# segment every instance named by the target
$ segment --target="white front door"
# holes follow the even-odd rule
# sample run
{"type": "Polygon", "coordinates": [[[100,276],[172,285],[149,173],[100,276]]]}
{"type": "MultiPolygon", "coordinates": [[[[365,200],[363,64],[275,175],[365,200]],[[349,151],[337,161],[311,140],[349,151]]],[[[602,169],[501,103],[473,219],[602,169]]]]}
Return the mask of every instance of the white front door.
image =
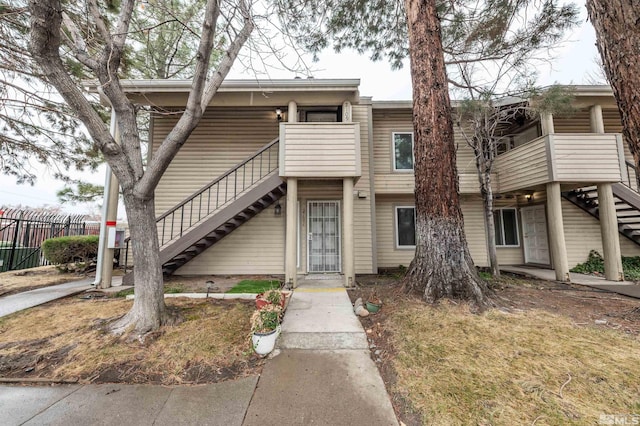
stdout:
{"type": "Polygon", "coordinates": [[[340,205],[338,201],[309,201],[307,206],[308,216],[308,272],[340,272],[341,268],[341,258],[340,253],[341,249],[340,230],[340,205]]]}
{"type": "Polygon", "coordinates": [[[546,265],[550,265],[550,260],[545,209],[545,205],[536,205],[538,206],[525,207],[521,208],[522,221],[523,225],[524,247],[525,263],[532,263],[546,265]]]}

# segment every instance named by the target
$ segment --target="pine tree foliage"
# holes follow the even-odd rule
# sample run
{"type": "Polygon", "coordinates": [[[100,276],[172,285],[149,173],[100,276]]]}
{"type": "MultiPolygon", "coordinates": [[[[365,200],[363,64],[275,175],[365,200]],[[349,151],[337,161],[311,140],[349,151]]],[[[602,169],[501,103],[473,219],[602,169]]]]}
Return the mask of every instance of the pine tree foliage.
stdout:
{"type": "MultiPolygon", "coordinates": [[[[29,25],[26,1],[2,1],[0,5],[0,173],[14,176],[19,183],[26,182],[33,183],[36,178],[34,167],[36,163],[43,163],[59,177],[65,177],[69,169],[94,168],[101,158],[91,142],[78,119],[51,86],[42,80],[42,73],[34,65],[28,49],[26,37],[29,25]]],[[[81,77],[77,71],[77,63],[73,63],[74,77],[81,77]]]]}
{"type": "MultiPolygon", "coordinates": [[[[526,61],[526,55],[533,50],[539,50],[552,46],[560,40],[567,29],[575,24],[577,17],[577,7],[573,4],[563,4],[556,0],[442,0],[437,2],[442,31],[443,49],[447,64],[471,63],[492,64],[497,61],[507,60],[516,66],[526,61]],[[520,50],[524,55],[517,55],[520,50]]],[[[344,49],[353,49],[360,53],[369,53],[371,60],[388,60],[393,68],[401,68],[409,52],[406,15],[403,2],[396,0],[383,0],[371,1],[349,0],[344,1],[330,0],[317,1],[305,0],[276,0],[285,29],[302,46],[316,56],[324,49],[331,46],[338,52],[344,49]]],[[[449,76],[452,82],[463,84],[454,74],[449,76]]]]}

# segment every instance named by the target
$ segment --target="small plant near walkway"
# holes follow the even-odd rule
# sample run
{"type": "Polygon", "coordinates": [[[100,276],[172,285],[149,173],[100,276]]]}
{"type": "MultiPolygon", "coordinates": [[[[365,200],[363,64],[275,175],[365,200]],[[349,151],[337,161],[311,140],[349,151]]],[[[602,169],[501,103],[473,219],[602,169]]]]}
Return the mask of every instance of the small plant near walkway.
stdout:
{"type": "MultiPolygon", "coordinates": [[[[605,273],[604,268],[604,260],[601,254],[595,250],[591,250],[589,254],[586,262],[577,265],[571,269],[571,272],[586,274],[597,274],[602,275],[605,273]]],[[[640,281],[640,256],[630,257],[622,256],[622,262],[625,280],[640,281]]]]}
{"type": "Polygon", "coordinates": [[[282,314],[282,308],[278,305],[269,304],[254,312],[251,318],[251,329],[253,333],[269,333],[275,330],[280,323],[282,314]]]}
{"type": "Polygon", "coordinates": [[[280,282],[277,280],[242,280],[233,287],[226,293],[263,293],[271,289],[276,289],[280,288],[280,282]]]}

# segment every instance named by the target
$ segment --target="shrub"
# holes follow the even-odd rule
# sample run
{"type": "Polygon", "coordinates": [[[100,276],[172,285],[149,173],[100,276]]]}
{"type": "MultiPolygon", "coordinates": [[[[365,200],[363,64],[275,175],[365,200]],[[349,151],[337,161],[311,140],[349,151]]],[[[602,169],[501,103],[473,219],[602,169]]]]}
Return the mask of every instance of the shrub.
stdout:
{"type": "MultiPolygon", "coordinates": [[[[604,275],[604,260],[600,253],[594,250],[591,250],[585,263],[579,264],[572,268],[571,272],[590,274],[596,272],[604,275]]],[[[622,262],[625,279],[635,281],[640,280],[640,257],[630,257],[622,256],[622,262]]]]}
{"type": "Polygon", "coordinates": [[[87,266],[92,260],[96,258],[98,251],[98,246],[99,236],[90,235],[88,236],[70,236],[47,239],[42,244],[43,255],[49,262],[55,265],[59,265],[61,269],[65,270],[76,269],[69,266],[72,264],[80,264],[87,266]]]}

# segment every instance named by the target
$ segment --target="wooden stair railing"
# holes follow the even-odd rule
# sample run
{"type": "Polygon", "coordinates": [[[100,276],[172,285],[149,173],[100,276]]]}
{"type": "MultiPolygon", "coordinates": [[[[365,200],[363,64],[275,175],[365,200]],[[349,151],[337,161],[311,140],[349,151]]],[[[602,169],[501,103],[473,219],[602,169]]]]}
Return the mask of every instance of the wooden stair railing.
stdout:
{"type": "MultiPolygon", "coordinates": [[[[636,169],[634,165],[626,161],[627,173],[629,177],[627,182],[616,183],[612,184],[612,189],[614,197],[619,232],[626,237],[640,246],[640,193],[634,188],[635,184],[636,169]],[[632,178],[631,172],[634,173],[632,178]]],[[[596,186],[589,186],[561,193],[563,197],[594,217],[599,219],[599,205],[596,186]]]]}
{"type": "MultiPolygon", "coordinates": [[[[277,173],[278,161],[279,140],[275,139],[255,153],[214,180],[156,219],[160,249],[160,257],[164,274],[169,275],[269,206],[286,193],[286,186],[277,173]]],[[[131,283],[134,275],[130,273],[123,278],[123,283],[131,283]]],[[[129,238],[125,249],[128,254],[129,238]]]]}

